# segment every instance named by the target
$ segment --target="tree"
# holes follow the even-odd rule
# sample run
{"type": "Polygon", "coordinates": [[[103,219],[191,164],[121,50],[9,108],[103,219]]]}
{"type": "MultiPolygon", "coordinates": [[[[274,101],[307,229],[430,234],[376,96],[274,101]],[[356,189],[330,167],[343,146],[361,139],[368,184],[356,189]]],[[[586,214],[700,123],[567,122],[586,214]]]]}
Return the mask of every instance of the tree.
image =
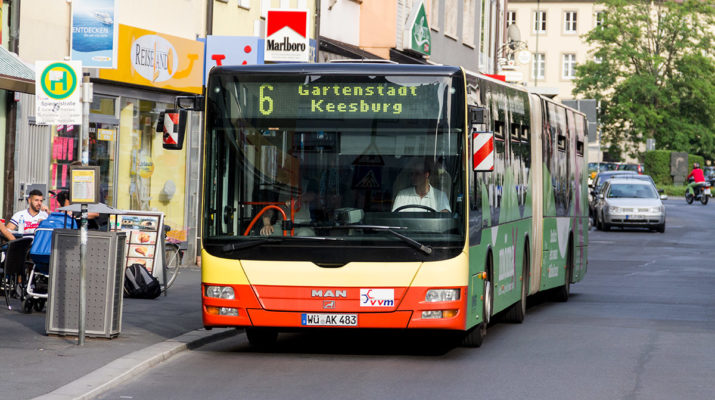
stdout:
{"type": "Polygon", "coordinates": [[[603,22],[584,37],[593,50],[594,59],[577,67],[574,92],[599,101],[599,114],[603,142],[611,148],[624,148],[631,156],[639,156],[639,145],[649,138],[655,138],[658,148],[698,154],[710,159],[715,158],[715,54],[713,48],[715,41],[715,27],[714,23],[715,0],[654,1],[636,0],[605,0],[598,2],[604,6],[603,22]]]}

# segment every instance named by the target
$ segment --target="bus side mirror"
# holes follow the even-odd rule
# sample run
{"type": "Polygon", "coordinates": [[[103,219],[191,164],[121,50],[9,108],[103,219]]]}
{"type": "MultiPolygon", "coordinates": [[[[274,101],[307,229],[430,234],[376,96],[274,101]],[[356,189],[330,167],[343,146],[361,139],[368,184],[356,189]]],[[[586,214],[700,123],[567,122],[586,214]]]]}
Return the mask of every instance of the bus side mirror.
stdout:
{"type": "Polygon", "coordinates": [[[157,124],[157,131],[163,134],[163,148],[171,150],[182,150],[186,126],[186,122],[188,114],[187,110],[167,110],[159,114],[159,120],[157,124]]]}
{"type": "Polygon", "coordinates": [[[490,172],[494,170],[494,137],[493,132],[472,132],[472,166],[474,171],[490,172]]]}
{"type": "Polygon", "coordinates": [[[205,97],[198,95],[194,95],[192,96],[177,96],[175,100],[175,104],[176,108],[184,110],[197,111],[204,111],[204,105],[205,97]]]}

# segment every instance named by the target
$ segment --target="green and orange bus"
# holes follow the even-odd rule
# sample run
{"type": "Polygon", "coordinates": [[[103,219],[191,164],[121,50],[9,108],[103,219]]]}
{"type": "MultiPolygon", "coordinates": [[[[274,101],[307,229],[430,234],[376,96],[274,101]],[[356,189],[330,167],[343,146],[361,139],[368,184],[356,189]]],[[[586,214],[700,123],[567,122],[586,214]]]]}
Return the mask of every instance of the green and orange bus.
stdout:
{"type": "Polygon", "coordinates": [[[506,319],[520,323],[525,317],[527,296],[549,289],[558,300],[567,301],[571,284],[580,281],[586,272],[588,220],[585,115],[514,86],[457,67],[358,63],[217,67],[211,71],[206,88],[203,195],[202,307],[204,327],[244,327],[252,345],[274,343],[280,331],[308,328],[379,328],[449,330],[462,335],[465,346],[480,346],[491,317],[502,312],[506,319]]]}

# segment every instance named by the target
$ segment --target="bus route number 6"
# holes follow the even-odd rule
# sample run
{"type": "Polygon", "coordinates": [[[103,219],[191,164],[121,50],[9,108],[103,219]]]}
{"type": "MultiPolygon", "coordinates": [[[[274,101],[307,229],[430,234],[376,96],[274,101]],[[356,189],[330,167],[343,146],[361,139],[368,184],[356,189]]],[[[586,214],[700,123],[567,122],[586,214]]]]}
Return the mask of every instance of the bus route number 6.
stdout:
{"type": "Polygon", "coordinates": [[[274,91],[273,86],[269,84],[262,84],[259,88],[259,109],[262,115],[268,116],[268,115],[272,114],[273,110],[273,99],[269,96],[265,94],[265,91],[274,91]]]}

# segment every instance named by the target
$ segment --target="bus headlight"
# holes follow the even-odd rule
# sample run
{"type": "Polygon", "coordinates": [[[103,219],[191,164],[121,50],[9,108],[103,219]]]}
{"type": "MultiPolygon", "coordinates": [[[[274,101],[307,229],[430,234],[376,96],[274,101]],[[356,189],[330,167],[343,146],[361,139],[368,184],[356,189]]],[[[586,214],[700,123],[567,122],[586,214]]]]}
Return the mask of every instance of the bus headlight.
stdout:
{"type": "Polygon", "coordinates": [[[432,289],[427,291],[425,301],[430,302],[455,301],[460,299],[460,289],[432,289]]]}
{"type": "Polygon", "coordinates": [[[457,310],[431,310],[427,311],[422,311],[422,319],[434,319],[451,318],[456,316],[458,312],[457,310]]]}
{"type": "Polygon", "coordinates": [[[209,314],[213,315],[228,316],[232,316],[236,317],[240,315],[239,314],[238,309],[234,308],[225,307],[207,306],[205,311],[209,314]]]}
{"type": "Polygon", "coordinates": [[[208,297],[226,299],[232,300],[235,299],[235,294],[233,288],[229,286],[206,286],[205,295],[208,297]]]}

